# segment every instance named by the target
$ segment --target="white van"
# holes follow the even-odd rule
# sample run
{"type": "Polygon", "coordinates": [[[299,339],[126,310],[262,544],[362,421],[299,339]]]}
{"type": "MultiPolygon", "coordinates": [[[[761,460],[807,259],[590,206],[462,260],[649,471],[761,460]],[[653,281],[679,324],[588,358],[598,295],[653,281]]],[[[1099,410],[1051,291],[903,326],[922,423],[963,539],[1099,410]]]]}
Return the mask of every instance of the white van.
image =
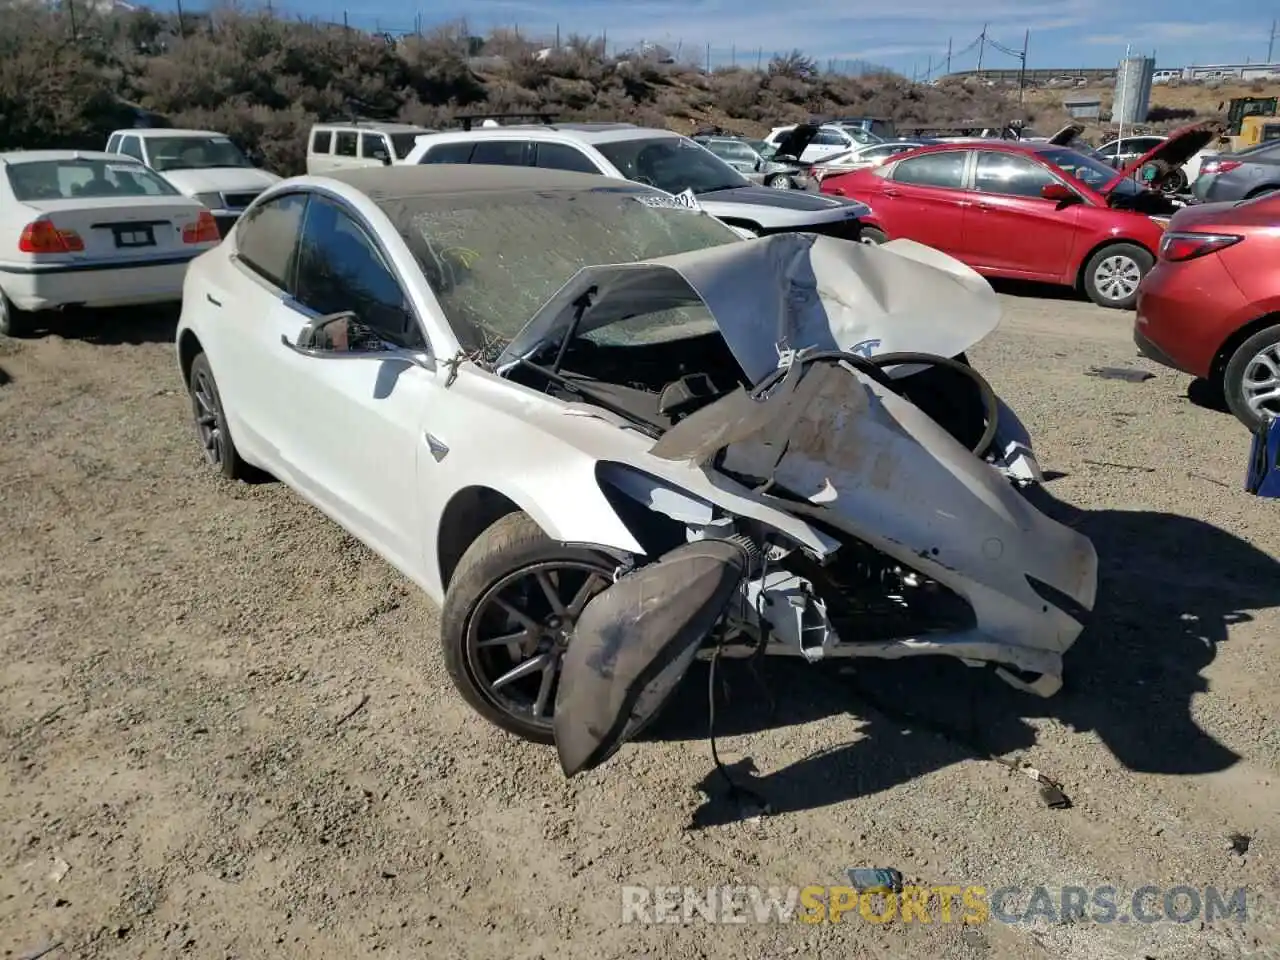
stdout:
{"type": "Polygon", "coordinates": [[[413,147],[418,136],[435,132],[431,129],[409,124],[369,121],[354,121],[316,124],[309,134],[306,161],[306,172],[311,175],[323,174],[340,169],[389,165],[405,158],[413,147]]]}

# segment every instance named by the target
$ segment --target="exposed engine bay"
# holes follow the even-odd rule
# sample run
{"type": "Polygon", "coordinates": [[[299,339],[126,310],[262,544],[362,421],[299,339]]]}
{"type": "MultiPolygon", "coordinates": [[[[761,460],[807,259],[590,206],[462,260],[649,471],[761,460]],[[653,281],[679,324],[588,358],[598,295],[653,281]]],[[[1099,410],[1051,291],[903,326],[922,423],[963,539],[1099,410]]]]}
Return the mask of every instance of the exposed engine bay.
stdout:
{"type": "Polygon", "coordinates": [[[1006,682],[1045,697],[1061,686],[1061,655],[1083,628],[1096,591],[1096,556],[1087,540],[1037,512],[1015,488],[1041,478],[1024,429],[964,353],[996,325],[1000,307],[986,282],[952,259],[904,240],[873,248],[810,235],[785,234],[656,261],[586,270],[545,309],[552,315],[500,360],[504,376],[571,404],[592,407],[653,441],[646,459],[596,464],[600,488],[645,551],[621,564],[612,585],[587,603],[566,656],[553,719],[563,767],[569,775],[601,762],[655,712],[698,652],[892,658],[948,653],[973,666],[995,663],[1006,682]],[[661,476],[682,463],[722,489],[746,496],[759,508],[730,510],[661,476]],[[802,545],[773,517],[801,519],[814,539],[802,545]],[[892,286],[883,274],[909,271],[915,285],[892,286]],[[938,322],[939,309],[957,310],[950,322],[938,322]]]}

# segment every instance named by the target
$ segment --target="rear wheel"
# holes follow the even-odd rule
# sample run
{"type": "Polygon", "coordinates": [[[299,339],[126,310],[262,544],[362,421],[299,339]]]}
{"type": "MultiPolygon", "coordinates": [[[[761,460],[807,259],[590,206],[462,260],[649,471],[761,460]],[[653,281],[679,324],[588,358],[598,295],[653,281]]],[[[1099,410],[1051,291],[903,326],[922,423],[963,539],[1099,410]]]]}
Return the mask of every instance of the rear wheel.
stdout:
{"type": "Polygon", "coordinates": [[[31,314],[17,309],[2,291],[0,291],[0,335],[16,338],[24,337],[30,335],[34,327],[31,314]]]}
{"type": "Polygon", "coordinates": [[[776,174],[766,180],[766,186],[776,189],[787,190],[792,189],[794,185],[790,176],[785,174],[776,174]]]}
{"type": "Polygon", "coordinates": [[[447,589],[442,611],[440,630],[446,671],[467,703],[490,722],[525,739],[542,743],[554,743],[552,720],[562,658],[579,615],[589,600],[612,583],[617,561],[602,552],[551,540],[528,514],[518,512],[504,516],[480,534],[463,555],[447,589]]]}
{"type": "Polygon", "coordinates": [[[1116,243],[1103,248],[1093,255],[1086,266],[1084,274],[1084,289],[1089,298],[1099,306],[1116,309],[1130,309],[1136,302],[1139,285],[1154,263],[1151,254],[1142,247],[1129,243],[1116,243]]]}
{"type": "Polygon", "coordinates": [[[1228,408],[1245,425],[1254,431],[1265,419],[1280,417],[1280,325],[1274,325],[1258,332],[1243,342],[1232,355],[1224,370],[1222,388],[1228,408]]]}
{"type": "Polygon", "coordinates": [[[232,439],[219,391],[206,355],[200,352],[192,362],[189,375],[189,391],[197,434],[201,442],[206,462],[229,480],[252,480],[253,469],[240,458],[232,439]]]}

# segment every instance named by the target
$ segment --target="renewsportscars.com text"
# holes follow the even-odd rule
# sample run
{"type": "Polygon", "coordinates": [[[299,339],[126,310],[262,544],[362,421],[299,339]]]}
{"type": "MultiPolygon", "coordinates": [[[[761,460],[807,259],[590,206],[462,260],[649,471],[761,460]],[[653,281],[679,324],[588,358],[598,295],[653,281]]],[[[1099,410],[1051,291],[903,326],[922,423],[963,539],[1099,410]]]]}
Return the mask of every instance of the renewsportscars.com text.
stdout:
{"type": "Polygon", "coordinates": [[[872,922],[984,924],[993,921],[1009,924],[1044,922],[1089,921],[1101,924],[1211,921],[1224,918],[1242,923],[1247,919],[1247,893],[1243,887],[1232,890],[1182,885],[1165,888],[1149,885],[1126,893],[1113,886],[1016,887],[1005,886],[992,889],[978,885],[905,886],[900,892],[872,893],[847,886],[813,885],[789,888],[746,886],[693,887],[671,886],[623,886],[622,891],[622,923],[800,923],[872,922]]]}

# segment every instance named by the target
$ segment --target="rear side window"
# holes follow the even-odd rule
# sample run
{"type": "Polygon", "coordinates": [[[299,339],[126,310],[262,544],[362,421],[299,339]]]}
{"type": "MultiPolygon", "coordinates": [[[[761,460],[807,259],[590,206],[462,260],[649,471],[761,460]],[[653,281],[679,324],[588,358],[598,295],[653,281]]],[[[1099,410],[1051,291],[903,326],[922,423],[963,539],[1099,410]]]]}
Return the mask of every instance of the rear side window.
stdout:
{"type": "Polygon", "coordinates": [[[529,165],[532,145],[529,141],[502,141],[495,140],[477,142],[471,156],[471,164],[485,164],[519,166],[529,165]]]}
{"type": "Polygon", "coordinates": [[[580,150],[564,144],[548,142],[537,143],[536,167],[594,174],[601,173],[596,167],[580,150]]]}
{"type": "Polygon", "coordinates": [[[333,135],[331,131],[325,130],[318,130],[313,133],[312,149],[312,153],[317,154],[327,154],[331,151],[333,135]]]}
{"type": "Polygon", "coordinates": [[[334,154],[339,156],[350,157],[357,157],[357,136],[355,132],[345,131],[337,133],[335,139],[335,147],[334,154]]]}
{"type": "Polygon", "coordinates": [[[303,215],[307,201],[306,194],[292,193],[275,198],[255,207],[242,218],[235,228],[235,241],[239,259],[256,273],[281,290],[288,291],[291,266],[301,230],[303,215]]]}
{"type": "Polygon", "coordinates": [[[902,183],[960,189],[963,185],[964,168],[967,155],[967,151],[947,151],[906,158],[898,163],[893,174],[893,180],[902,183]]]}
{"type": "Polygon", "coordinates": [[[110,137],[105,151],[109,153],[114,153],[118,152],[119,146],[123,135],[115,134],[110,137]]]}
{"type": "Polygon", "coordinates": [[[817,132],[813,139],[813,144],[823,146],[846,146],[851,142],[849,138],[834,130],[826,129],[822,129],[817,132]]]}
{"type": "Polygon", "coordinates": [[[360,137],[361,145],[361,157],[366,158],[376,158],[379,152],[390,157],[389,147],[384,137],[380,134],[362,133],[360,137]]]}
{"type": "Polygon", "coordinates": [[[419,163],[468,163],[473,149],[473,144],[468,142],[453,142],[434,145],[427,150],[420,159],[419,163]]]}

